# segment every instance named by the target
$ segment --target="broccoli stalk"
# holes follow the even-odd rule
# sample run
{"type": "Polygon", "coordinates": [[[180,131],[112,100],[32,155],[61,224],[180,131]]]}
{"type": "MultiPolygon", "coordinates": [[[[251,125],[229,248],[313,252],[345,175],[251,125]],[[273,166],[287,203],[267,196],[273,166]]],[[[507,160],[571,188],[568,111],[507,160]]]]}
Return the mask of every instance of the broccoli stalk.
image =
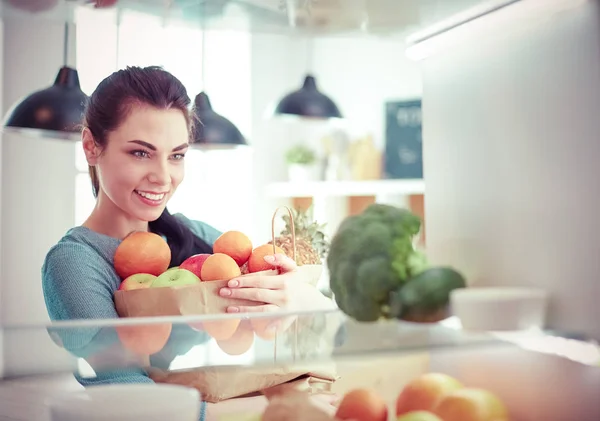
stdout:
{"type": "Polygon", "coordinates": [[[342,311],[358,321],[375,321],[381,318],[390,318],[389,306],[390,294],[414,276],[425,270],[428,266],[426,256],[413,246],[413,239],[421,229],[421,219],[408,210],[382,204],[372,204],[362,214],[348,217],[342,223],[331,241],[327,262],[330,278],[330,286],[338,306],[342,311]]]}

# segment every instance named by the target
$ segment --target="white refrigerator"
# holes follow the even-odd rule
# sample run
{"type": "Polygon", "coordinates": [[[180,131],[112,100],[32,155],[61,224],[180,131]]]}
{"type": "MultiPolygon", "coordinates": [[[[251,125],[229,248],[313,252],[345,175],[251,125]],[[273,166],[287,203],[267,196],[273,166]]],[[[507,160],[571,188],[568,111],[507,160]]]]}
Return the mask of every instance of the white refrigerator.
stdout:
{"type": "MultiPolygon", "coordinates": [[[[428,256],[437,263],[450,264],[463,270],[472,286],[537,286],[549,291],[547,327],[564,333],[581,335],[591,340],[600,340],[600,74],[600,0],[505,0],[480,2],[479,6],[411,36],[405,53],[420,64],[423,81],[423,146],[428,256]]],[[[484,385],[507,399],[515,420],[600,420],[600,369],[553,356],[594,351],[560,337],[538,343],[547,353],[473,350],[432,358],[432,368],[459,375],[466,383],[484,385]]]]}
{"type": "Polygon", "coordinates": [[[436,262],[452,264],[464,270],[472,285],[515,286],[537,286],[549,290],[548,328],[600,340],[600,143],[600,2],[596,0],[503,0],[481,2],[479,6],[411,36],[406,54],[420,63],[423,80],[423,141],[426,219],[428,226],[428,253],[436,262]]]}

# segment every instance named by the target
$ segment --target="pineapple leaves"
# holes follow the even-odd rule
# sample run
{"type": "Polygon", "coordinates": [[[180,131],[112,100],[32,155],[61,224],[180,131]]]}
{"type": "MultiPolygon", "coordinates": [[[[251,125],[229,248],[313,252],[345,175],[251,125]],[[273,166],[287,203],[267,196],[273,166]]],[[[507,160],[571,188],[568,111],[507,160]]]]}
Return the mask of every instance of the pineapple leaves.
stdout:
{"type": "MultiPolygon", "coordinates": [[[[326,224],[318,224],[313,218],[312,206],[305,208],[296,208],[292,209],[293,220],[294,224],[294,230],[297,238],[303,238],[310,242],[317,253],[322,258],[324,259],[329,249],[329,240],[325,234],[324,231],[326,224]]],[[[283,215],[282,218],[285,224],[285,228],[281,231],[281,235],[291,235],[292,231],[292,223],[289,215],[283,215]]]]}

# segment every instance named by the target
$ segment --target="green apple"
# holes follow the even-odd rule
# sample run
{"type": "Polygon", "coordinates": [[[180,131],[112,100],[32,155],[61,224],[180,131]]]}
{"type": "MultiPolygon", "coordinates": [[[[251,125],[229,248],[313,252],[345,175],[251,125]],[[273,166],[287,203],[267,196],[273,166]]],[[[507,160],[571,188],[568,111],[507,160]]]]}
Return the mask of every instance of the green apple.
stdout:
{"type": "Polygon", "coordinates": [[[171,268],[160,275],[153,281],[151,286],[152,288],[169,287],[183,286],[188,285],[192,285],[200,283],[200,278],[193,273],[185,269],[175,268],[171,268]]]}
{"type": "Polygon", "coordinates": [[[397,417],[396,421],[444,421],[436,415],[428,411],[418,410],[416,411],[411,411],[401,415],[397,417]]]}
{"type": "Polygon", "coordinates": [[[129,276],[124,280],[121,283],[118,289],[121,291],[126,291],[138,289],[142,289],[149,288],[153,283],[157,277],[155,275],[146,273],[138,273],[129,276]]]}

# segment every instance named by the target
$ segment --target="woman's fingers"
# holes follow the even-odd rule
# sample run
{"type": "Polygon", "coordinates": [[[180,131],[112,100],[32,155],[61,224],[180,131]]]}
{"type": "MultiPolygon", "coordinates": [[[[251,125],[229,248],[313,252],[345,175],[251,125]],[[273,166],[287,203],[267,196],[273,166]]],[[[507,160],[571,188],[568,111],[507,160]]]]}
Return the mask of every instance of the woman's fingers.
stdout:
{"type": "Polygon", "coordinates": [[[219,291],[221,296],[229,298],[241,299],[259,302],[269,304],[273,304],[279,306],[283,306],[287,303],[286,292],[283,290],[260,288],[223,288],[219,291]]]}
{"type": "Polygon", "coordinates": [[[278,306],[271,304],[264,304],[266,305],[250,306],[230,306],[226,309],[228,313],[249,313],[270,312],[274,312],[278,310],[278,306]]]}
{"type": "Polygon", "coordinates": [[[283,272],[290,272],[296,270],[297,268],[296,262],[291,258],[284,254],[279,253],[274,255],[268,255],[263,258],[268,263],[279,268],[283,272]]]}
{"type": "MultiPolygon", "coordinates": [[[[285,282],[285,277],[282,278],[280,275],[273,275],[258,273],[254,274],[250,274],[237,278],[233,279],[228,282],[228,287],[232,289],[235,288],[253,288],[276,289],[283,289],[285,282]]],[[[227,287],[222,289],[228,289],[227,287]]]]}

